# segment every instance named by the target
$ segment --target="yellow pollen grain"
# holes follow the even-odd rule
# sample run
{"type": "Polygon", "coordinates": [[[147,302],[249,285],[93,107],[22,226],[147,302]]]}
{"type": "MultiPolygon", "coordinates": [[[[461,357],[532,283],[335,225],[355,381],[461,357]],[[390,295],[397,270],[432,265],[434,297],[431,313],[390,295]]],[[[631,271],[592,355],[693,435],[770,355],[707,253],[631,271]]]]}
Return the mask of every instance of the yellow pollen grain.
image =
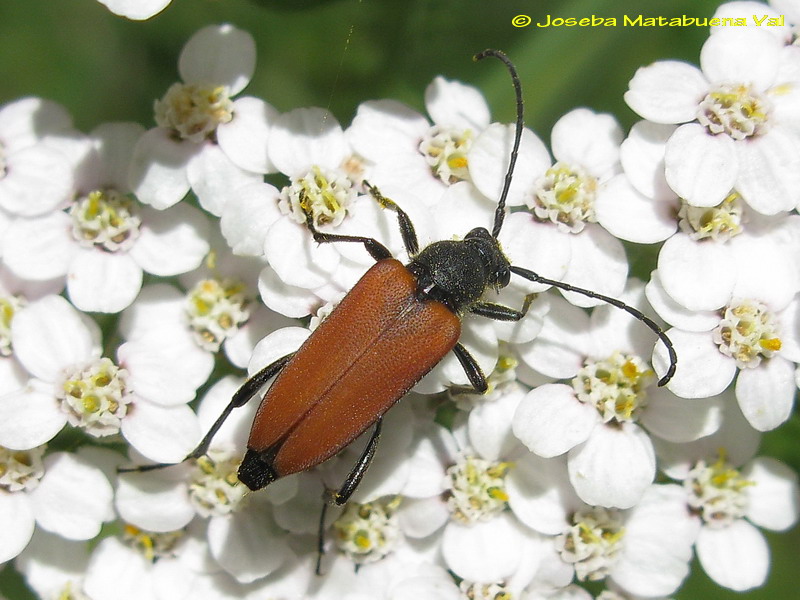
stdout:
{"type": "Polygon", "coordinates": [[[768,351],[776,352],[781,349],[782,345],[780,338],[773,338],[769,339],[759,340],[759,345],[764,349],[768,351]]]}

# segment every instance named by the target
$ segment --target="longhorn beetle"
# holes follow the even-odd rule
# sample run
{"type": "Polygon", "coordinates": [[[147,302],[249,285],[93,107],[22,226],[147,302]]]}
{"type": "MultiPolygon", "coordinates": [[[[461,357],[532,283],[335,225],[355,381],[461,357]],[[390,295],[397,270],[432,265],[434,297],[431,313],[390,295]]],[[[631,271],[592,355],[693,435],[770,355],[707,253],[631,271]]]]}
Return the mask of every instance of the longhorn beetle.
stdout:
{"type": "MultiPolygon", "coordinates": [[[[437,241],[420,250],[412,222],[402,209],[372,186],[363,182],[379,205],[396,213],[403,242],[411,260],[406,266],[394,259],[388,249],[374,238],[318,232],[307,204],[304,208],[307,227],[317,243],[345,242],[362,244],[376,262],[296,352],[270,363],[242,385],[196,449],[185,460],[205,455],[212,439],[232,411],[254,398],[268,381],[278,376],[265,394],[253,422],[245,456],[238,470],[239,479],[253,492],[286,475],[311,469],[339,452],[373,424],[374,429],[364,451],[339,490],[326,490],[327,501],[341,506],[351,497],[372,459],[379,441],[383,415],[452,349],[474,389],[483,394],[487,389],[487,380],[476,361],[459,341],[462,314],[470,313],[501,321],[518,321],[524,316],[527,306],[520,310],[480,299],[488,289],[500,290],[509,284],[511,275],[599,299],[630,313],[653,330],[669,350],[670,366],[657,385],[664,386],[674,374],[678,358],[668,337],[653,320],[619,300],[541,276],[525,268],[509,264],[497,240],[505,215],[505,206],[523,131],[523,106],[520,80],[514,66],[503,52],[488,49],[474,57],[475,61],[492,56],[502,61],[509,71],[515,88],[517,111],[514,144],[491,232],[481,226],[473,229],[460,241],[437,241]]],[[[142,471],[168,466],[158,463],[131,469],[142,471]]]]}

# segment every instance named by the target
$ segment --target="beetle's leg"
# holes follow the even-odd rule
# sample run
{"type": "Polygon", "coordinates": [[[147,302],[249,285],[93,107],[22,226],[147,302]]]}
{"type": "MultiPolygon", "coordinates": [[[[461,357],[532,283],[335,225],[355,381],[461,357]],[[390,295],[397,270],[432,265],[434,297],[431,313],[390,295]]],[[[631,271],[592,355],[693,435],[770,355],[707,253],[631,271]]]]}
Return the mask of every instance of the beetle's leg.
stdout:
{"type": "Polygon", "coordinates": [[[325,520],[328,504],[343,505],[348,501],[361,481],[374,456],[379,441],[383,417],[378,417],[372,434],[363,452],[356,464],[350,472],[339,490],[337,491],[326,488],[323,495],[324,500],[319,523],[318,536],[318,555],[315,573],[319,576],[322,557],[324,553],[324,542],[325,520]]]}
{"type": "Polygon", "coordinates": [[[479,393],[485,393],[488,388],[486,378],[476,360],[463,345],[457,343],[453,349],[454,352],[466,374],[473,388],[479,393]]]}
{"type": "MultiPolygon", "coordinates": [[[[225,408],[196,448],[180,462],[189,460],[198,458],[206,454],[213,438],[233,410],[244,405],[258,393],[260,389],[286,365],[295,353],[291,353],[268,365],[245,382],[233,396],[230,402],[225,408]]],[[[179,463],[157,463],[127,468],[118,468],[117,472],[141,472],[154,470],[172,466],[179,463]]]]}
{"type": "Polygon", "coordinates": [[[559,281],[545,278],[527,269],[511,265],[510,271],[532,282],[547,284],[568,291],[574,292],[603,301],[627,312],[637,319],[641,321],[655,333],[666,347],[669,355],[670,365],[665,374],[658,382],[658,386],[663,386],[673,377],[677,363],[677,354],[670,339],[659,325],[639,310],[626,304],[620,300],[587,289],[581,288],[559,281]]]}
{"type": "Polygon", "coordinates": [[[311,232],[315,241],[319,243],[348,242],[362,243],[369,254],[377,261],[392,257],[391,252],[379,242],[373,238],[361,236],[356,236],[326,233],[318,231],[314,222],[313,215],[308,207],[301,201],[301,207],[305,214],[307,227],[311,232]]]}
{"type": "Polygon", "coordinates": [[[382,421],[383,417],[379,417],[376,423],[372,434],[363,452],[356,464],[350,472],[339,490],[326,490],[325,495],[327,502],[332,504],[341,505],[346,503],[354,492],[365,474],[374,456],[379,441],[382,425],[382,421]]]}
{"type": "Polygon", "coordinates": [[[363,184],[368,190],[374,199],[383,208],[394,211],[397,215],[402,238],[404,245],[409,256],[413,258],[419,252],[419,245],[415,230],[409,217],[395,202],[381,194],[377,187],[364,180],[363,184]]]}
{"type": "Polygon", "coordinates": [[[488,302],[479,302],[472,306],[469,310],[474,314],[495,320],[504,321],[519,321],[525,316],[533,300],[536,298],[537,294],[528,294],[525,298],[522,308],[518,310],[499,304],[488,302]]]}

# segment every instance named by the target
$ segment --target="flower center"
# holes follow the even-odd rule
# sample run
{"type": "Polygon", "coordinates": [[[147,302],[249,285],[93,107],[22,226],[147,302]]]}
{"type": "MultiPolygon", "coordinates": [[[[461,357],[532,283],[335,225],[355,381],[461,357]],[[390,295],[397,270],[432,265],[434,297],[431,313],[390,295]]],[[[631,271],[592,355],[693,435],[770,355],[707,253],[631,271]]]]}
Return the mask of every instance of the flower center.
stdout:
{"type": "Polygon", "coordinates": [[[625,354],[615,351],[608,359],[587,363],[572,380],[572,385],[578,399],[585,403],[594,405],[606,424],[614,419],[618,422],[635,421],[646,403],[646,389],[653,379],[654,374],[639,357],[625,354]]]}
{"type": "Polygon", "coordinates": [[[454,520],[467,524],[489,520],[506,508],[508,499],[505,489],[504,477],[512,465],[507,462],[493,463],[484,459],[468,456],[446,470],[449,483],[447,493],[447,505],[454,520]]]}
{"type": "Polygon", "coordinates": [[[315,165],[310,172],[282,189],[278,205],[282,213],[289,216],[296,222],[300,224],[306,224],[306,214],[311,214],[315,226],[331,225],[335,227],[341,223],[347,214],[347,209],[356,196],[356,191],[353,187],[351,180],[341,173],[333,170],[324,170],[315,165]]]}
{"type": "Polygon", "coordinates": [[[69,210],[72,221],[72,231],[74,239],[82,246],[90,248],[94,246],[110,252],[129,249],[139,236],[141,221],[135,201],[115,190],[94,190],[85,197],[75,202],[69,210]]]}
{"type": "Polygon", "coordinates": [[[57,398],[71,425],[84,428],[87,433],[96,437],[108,436],[118,432],[122,421],[126,414],[131,398],[127,385],[128,372],[118,367],[108,358],[100,358],[80,367],[74,367],[64,375],[63,383],[57,388],[57,398]]]}
{"type": "Polygon", "coordinates": [[[772,109],[771,101],[754,91],[749,85],[733,84],[722,84],[716,90],[712,91],[700,102],[697,112],[698,122],[707,128],[710,133],[715,135],[723,133],[736,140],[742,140],[748,137],[764,133],[768,125],[769,115],[772,109]]]}
{"type": "Polygon", "coordinates": [[[46,445],[27,450],[13,450],[0,446],[0,489],[9,492],[30,491],[36,488],[45,471],[42,460],[46,445]]]}
{"type": "Polygon", "coordinates": [[[742,225],[743,205],[740,194],[733,192],[724,199],[722,203],[714,207],[694,207],[682,200],[678,216],[680,229],[694,240],[700,240],[710,238],[716,242],[724,242],[737,235],[742,233],[742,225]]]}
{"type": "Polygon", "coordinates": [[[573,525],[567,532],[556,537],[556,547],[564,561],[574,565],[577,578],[581,581],[597,581],[607,576],[618,558],[625,532],[621,515],[618,510],[594,507],[575,512],[573,519],[573,525]]]}
{"type": "Polygon", "coordinates": [[[463,130],[433,125],[423,137],[418,148],[430,167],[433,175],[447,184],[452,184],[464,180],[469,180],[468,163],[467,156],[473,141],[473,134],[471,130],[463,130]]]}
{"type": "Polygon", "coordinates": [[[380,560],[393,550],[401,536],[398,516],[396,511],[402,500],[401,496],[395,496],[388,500],[383,499],[364,504],[348,503],[344,511],[333,524],[338,548],[357,564],[371,563],[380,560]]]}
{"type": "Polygon", "coordinates": [[[683,484],[688,493],[690,507],[698,513],[705,523],[714,528],[725,528],[734,521],[743,517],[747,507],[747,498],[744,492],[745,488],[754,484],[754,482],[744,479],[738,471],[730,466],[726,459],[726,452],[721,449],[717,460],[709,466],[702,460],[698,461],[694,467],[689,473],[683,484]]]}
{"type": "Polygon", "coordinates": [[[742,300],[726,307],[719,325],[712,332],[712,338],[722,353],[735,359],[738,368],[756,368],[763,358],[770,358],[781,349],[781,340],[778,336],[778,326],[773,315],[764,304],[755,300],[742,300]]]}
{"type": "Polygon", "coordinates": [[[250,300],[246,293],[246,286],[240,281],[232,279],[221,279],[211,278],[199,281],[187,294],[186,310],[191,328],[199,345],[206,350],[216,352],[225,340],[235,335],[239,329],[250,317],[250,300]]]}
{"type": "Polygon", "coordinates": [[[462,593],[462,598],[469,600],[512,600],[513,594],[506,588],[504,584],[496,583],[488,584],[474,583],[463,580],[460,584],[460,589],[462,593]]]}
{"type": "Polygon", "coordinates": [[[82,584],[68,579],[56,593],[57,595],[51,596],[57,600],[92,600],[81,590],[82,584]]]}
{"type": "Polygon", "coordinates": [[[198,513],[203,517],[222,516],[232,513],[244,506],[248,489],[238,480],[237,471],[242,457],[234,457],[230,452],[219,450],[210,450],[205,456],[198,458],[190,478],[189,491],[190,500],[198,513]]]}
{"type": "Polygon", "coordinates": [[[598,183],[596,179],[579,166],[571,166],[558,162],[536,181],[532,194],[528,194],[526,202],[540,221],[552,221],[564,232],[580,233],[587,222],[596,223],[594,204],[598,183]]]}
{"type": "Polygon", "coordinates": [[[198,143],[212,136],[218,125],[231,121],[233,113],[233,103],[225,86],[207,87],[192,84],[174,83],[168,90],[163,98],[154,102],[155,119],[158,126],[172,129],[183,139],[198,143]]]}
{"type": "Polygon", "coordinates": [[[144,530],[130,524],[125,524],[123,532],[123,541],[136,550],[149,561],[152,562],[159,558],[173,556],[175,547],[184,536],[184,532],[180,530],[168,532],[152,532],[144,530]]]}
{"type": "Polygon", "coordinates": [[[21,296],[0,296],[0,356],[7,357],[11,355],[13,351],[11,336],[11,323],[15,314],[28,302],[21,296]]]}

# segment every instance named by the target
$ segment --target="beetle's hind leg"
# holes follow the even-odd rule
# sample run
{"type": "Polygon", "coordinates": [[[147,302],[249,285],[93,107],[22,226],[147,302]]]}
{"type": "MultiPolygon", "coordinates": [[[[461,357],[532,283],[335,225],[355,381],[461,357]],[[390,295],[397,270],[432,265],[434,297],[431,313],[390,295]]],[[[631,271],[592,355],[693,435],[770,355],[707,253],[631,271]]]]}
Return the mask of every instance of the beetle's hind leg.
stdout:
{"type": "Polygon", "coordinates": [[[259,390],[286,365],[295,353],[291,353],[268,365],[249,379],[239,388],[230,401],[196,448],[179,463],[160,463],[127,467],[121,467],[116,470],[120,473],[133,472],[143,472],[160,469],[182,463],[192,459],[196,459],[206,454],[214,437],[233,410],[242,406],[258,394],[259,390]]]}
{"type": "Polygon", "coordinates": [[[338,491],[326,488],[323,494],[324,501],[320,517],[318,533],[318,554],[315,574],[320,575],[321,560],[324,553],[324,537],[327,508],[329,504],[340,506],[348,501],[361,481],[375,454],[380,437],[383,417],[379,417],[376,422],[375,427],[363,452],[338,491]]]}

